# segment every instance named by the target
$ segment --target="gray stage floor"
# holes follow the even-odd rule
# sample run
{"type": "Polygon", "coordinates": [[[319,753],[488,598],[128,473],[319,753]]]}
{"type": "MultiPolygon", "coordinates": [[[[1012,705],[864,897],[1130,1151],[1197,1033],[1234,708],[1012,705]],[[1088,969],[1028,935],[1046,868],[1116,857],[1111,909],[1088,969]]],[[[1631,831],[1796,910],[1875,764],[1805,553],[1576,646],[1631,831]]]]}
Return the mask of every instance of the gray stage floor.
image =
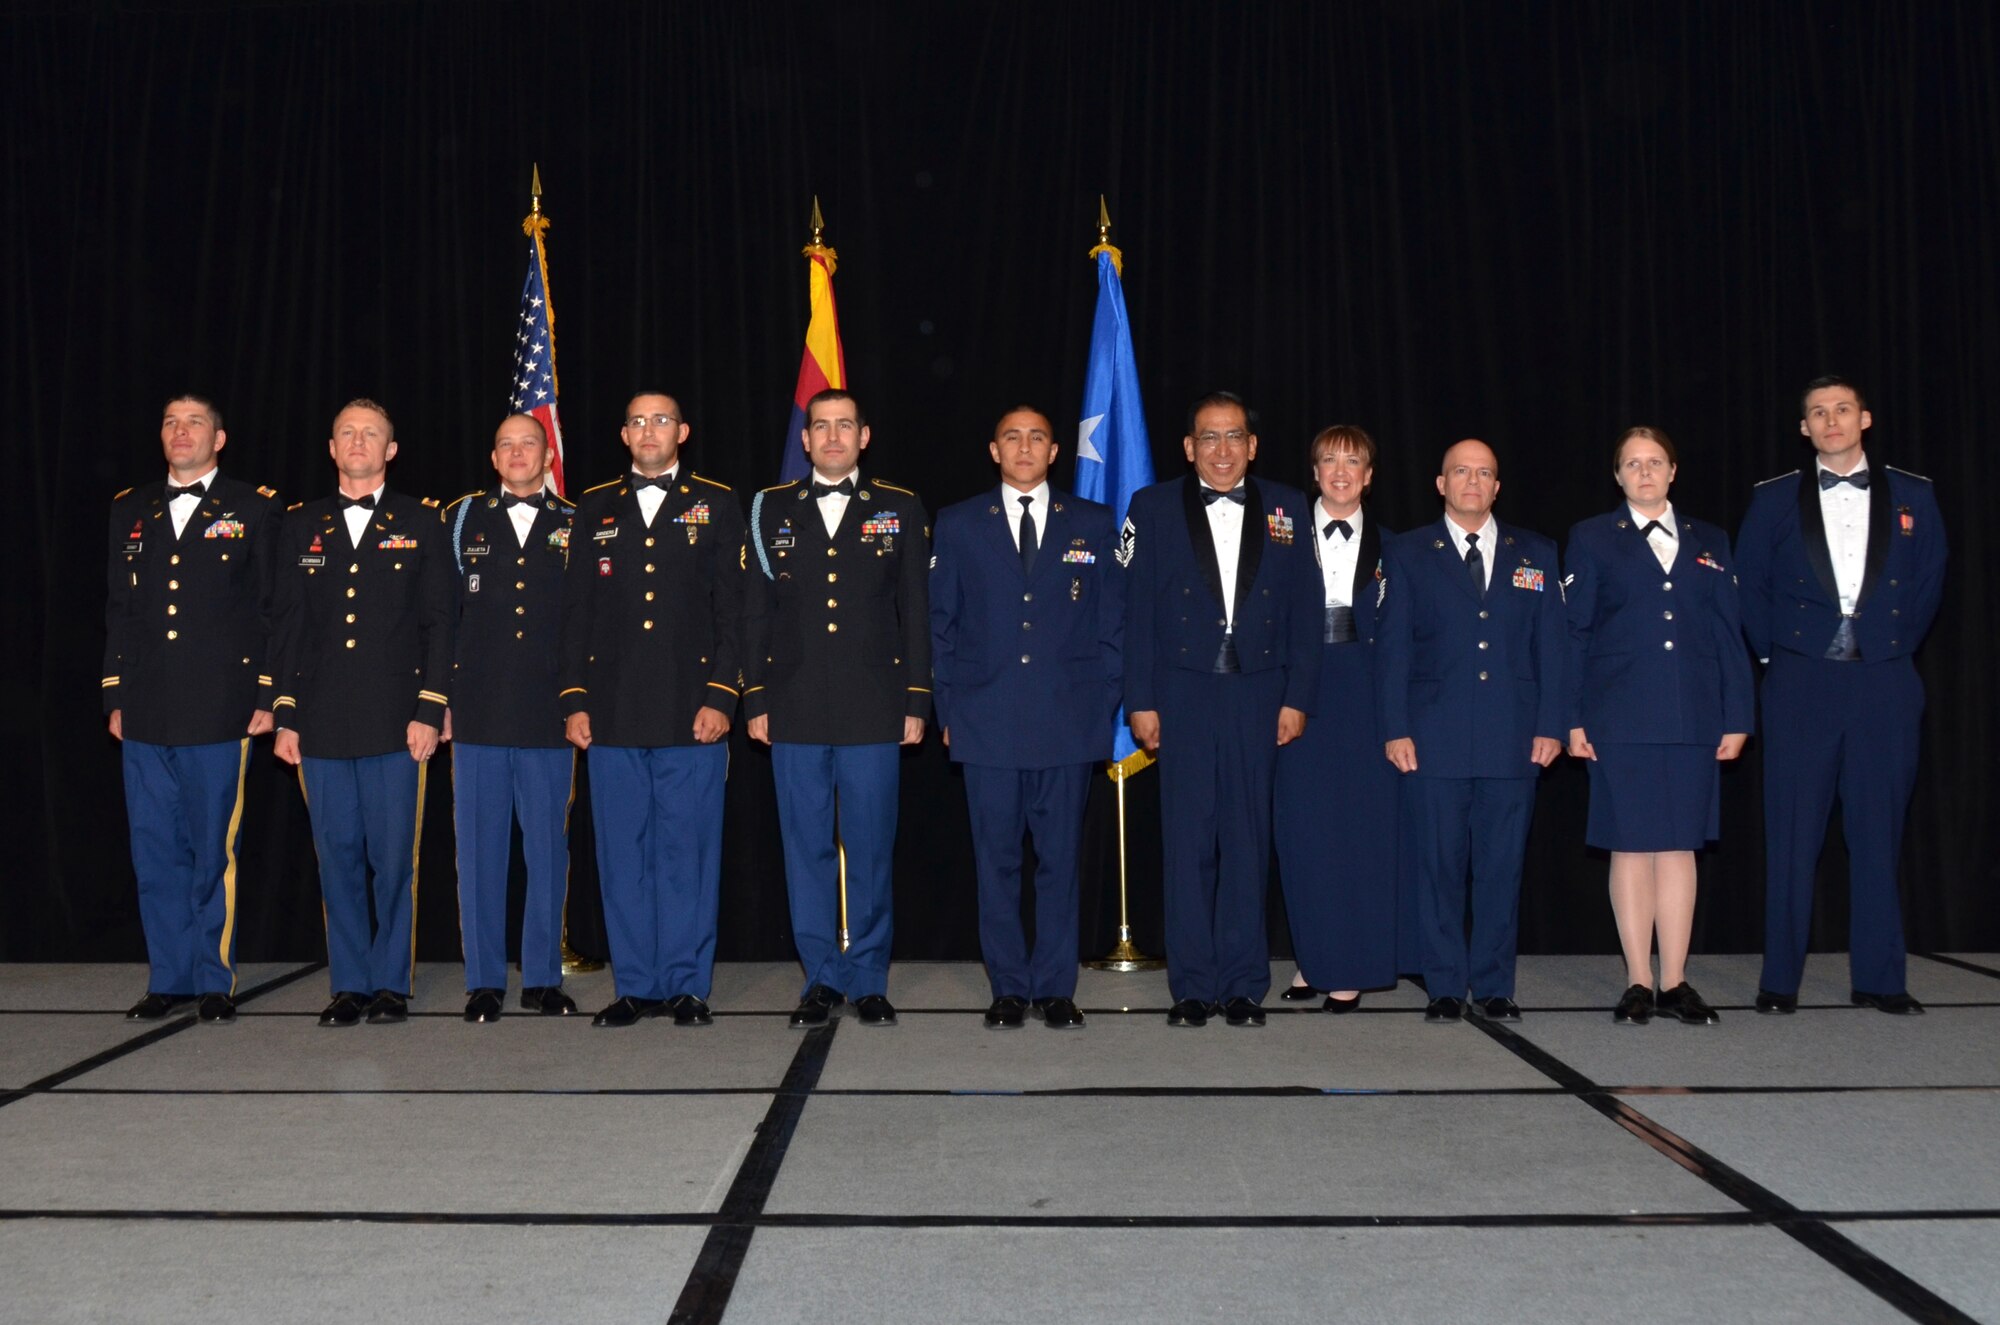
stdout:
{"type": "MultiPolygon", "coordinates": [[[[974,964],[907,963],[891,972],[900,1027],[788,1031],[796,968],[738,964],[717,970],[713,1028],[677,1030],[662,1020],[615,1032],[515,1013],[484,1028],[462,1024],[462,970],[422,966],[408,1025],[319,1030],[325,973],[302,965],[248,967],[237,1025],[129,1024],[120,1013],[144,988],[143,967],[0,965],[0,1322],[466,1321],[994,1322],[1071,1321],[1847,1321],[2000,1319],[2000,956],[1912,956],[1909,984],[1931,1013],[1906,1020],[1848,1006],[1844,957],[1814,956],[1796,1017],[1752,1013],[1756,957],[1703,956],[1691,973],[1724,1016],[1716,1028],[1612,1025],[1623,963],[1611,957],[1523,959],[1519,1026],[1425,1026],[1422,992],[1406,984],[1343,1018],[1289,1011],[1273,997],[1265,1029],[1168,1029],[1164,975],[1082,974],[1083,1032],[984,1031],[984,973],[974,964]]],[[[603,972],[569,981],[588,1014],[612,997],[603,972]]]]}

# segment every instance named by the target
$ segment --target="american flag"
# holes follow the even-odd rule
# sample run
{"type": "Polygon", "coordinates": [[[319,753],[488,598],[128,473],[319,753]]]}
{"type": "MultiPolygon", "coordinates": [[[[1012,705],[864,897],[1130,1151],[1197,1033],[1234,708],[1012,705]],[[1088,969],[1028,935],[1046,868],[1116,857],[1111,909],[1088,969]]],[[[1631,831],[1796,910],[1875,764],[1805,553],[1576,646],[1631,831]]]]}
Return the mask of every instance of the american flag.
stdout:
{"type": "Polygon", "coordinates": [[[550,222],[540,212],[538,198],[536,208],[523,222],[523,231],[531,238],[527,272],[515,334],[517,342],[508,403],[513,412],[532,415],[540,421],[552,445],[547,480],[558,495],[564,495],[564,452],[557,405],[558,396],[553,313],[548,297],[547,268],[544,236],[550,222]]]}

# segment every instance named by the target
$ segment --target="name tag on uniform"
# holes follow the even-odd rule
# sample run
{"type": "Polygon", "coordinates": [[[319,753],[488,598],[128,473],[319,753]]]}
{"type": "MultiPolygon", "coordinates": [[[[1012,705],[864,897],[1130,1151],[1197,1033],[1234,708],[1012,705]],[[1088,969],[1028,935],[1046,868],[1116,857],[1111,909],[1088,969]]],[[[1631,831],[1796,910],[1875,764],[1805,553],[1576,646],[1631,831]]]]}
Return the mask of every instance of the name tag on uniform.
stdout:
{"type": "Polygon", "coordinates": [[[1538,592],[1545,591],[1545,571],[1525,565],[1514,569],[1512,576],[1513,587],[1538,592]]]}
{"type": "Polygon", "coordinates": [[[246,537],[246,527],[243,521],[224,518],[216,520],[204,529],[203,535],[204,539],[216,539],[221,538],[234,539],[246,537]]]}
{"type": "Polygon", "coordinates": [[[490,545],[481,544],[464,548],[464,555],[471,557],[484,556],[490,554],[490,545]]]}
{"type": "Polygon", "coordinates": [[[323,567],[326,563],[326,557],[322,555],[302,555],[297,559],[297,564],[302,567],[323,567]]]}
{"type": "Polygon", "coordinates": [[[593,540],[601,542],[615,538],[619,531],[616,526],[607,528],[601,528],[593,532],[593,540]]]}

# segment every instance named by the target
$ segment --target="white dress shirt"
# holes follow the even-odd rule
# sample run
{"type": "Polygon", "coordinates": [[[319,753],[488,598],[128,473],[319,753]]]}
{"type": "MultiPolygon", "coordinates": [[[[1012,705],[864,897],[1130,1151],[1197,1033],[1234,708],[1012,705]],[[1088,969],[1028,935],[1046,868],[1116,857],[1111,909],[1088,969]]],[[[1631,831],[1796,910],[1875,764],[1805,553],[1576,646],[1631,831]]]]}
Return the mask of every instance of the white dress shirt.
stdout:
{"type": "MultiPolygon", "coordinates": [[[[645,525],[650,527],[667,494],[665,488],[650,486],[635,489],[645,525]]],[[[675,465],[667,470],[661,477],[670,484],[675,480],[679,467],[675,465]]],[[[636,478],[644,477],[634,470],[632,475],[636,478]]]]}
{"type": "MultiPolygon", "coordinates": [[[[186,486],[198,487],[201,491],[200,495],[193,493],[184,493],[175,497],[167,503],[176,540],[182,535],[186,525],[208,490],[217,471],[215,467],[211,469],[186,486]]],[[[168,483],[177,482],[170,473],[168,483]]]]}
{"type": "MultiPolygon", "coordinates": [[[[1477,549],[1480,555],[1484,573],[1485,586],[1490,590],[1495,560],[1495,546],[1498,540],[1497,523],[1489,512],[1484,523],[1477,531],[1470,531],[1478,534],[1477,549]]],[[[1467,536],[1468,532],[1448,516],[1445,522],[1456,547],[1459,559],[1462,563],[1468,548],[1467,536]]]]}
{"type": "Polygon", "coordinates": [[[367,493],[349,493],[341,488],[341,495],[357,498],[372,495],[377,497],[377,510],[371,510],[356,506],[348,506],[341,511],[353,547],[359,549],[369,523],[379,509],[380,496],[386,485],[386,479],[380,481],[367,493]]]}
{"type": "MultiPolygon", "coordinates": [[[[1663,572],[1670,570],[1676,556],[1678,547],[1677,530],[1673,509],[1669,502],[1658,518],[1661,527],[1645,534],[1647,543],[1663,572]]],[[[1628,513],[1636,528],[1643,529],[1654,517],[1646,517],[1628,503],[1628,513]]]]}
{"type": "Polygon", "coordinates": [[[1246,503],[1221,500],[1205,503],[1205,511],[1215,548],[1228,628],[1233,631],[1234,599],[1243,525],[1247,507],[1247,490],[1246,503]]]}
{"type": "Polygon", "coordinates": [[[1019,525],[1022,497],[1031,498],[1028,511],[1036,532],[1036,543],[1038,550],[1045,545],[1050,491],[1049,484],[1045,480],[1026,493],[1004,484],[1001,489],[1003,511],[1007,514],[1010,533],[1018,552],[1020,546],[1019,525]]]}
{"type": "MultiPolygon", "coordinates": [[[[817,498],[815,503],[819,510],[827,535],[833,537],[852,498],[845,493],[832,493],[817,498]]],[[[842,478],[852,478],[858,492],[860,482],[857,469],[844,476],[830,477],[814,469],[810,475],[809,482],[815,481],[829,485],[840,482],[842,478]]]]}
{"type": "MultiPolygon", "coordinates": [[[[507,514],[512,523],[517,535],[518,545],[522,548],[526,547],[532,527],[540,509],[538,505],[517,504],[507,508],[507,514]]],[[[503,501],[506,494],[503,488],[503,501]]]]}
{"type": "MultiPolygon", "coordinates": [[[[1842,614],[1851,614],[1855,611],[1866,565],[1870,493],[1845,482],[1819,492],[1818,496],[1842,614]]],[[[1865,455],[1851,473],[1868,471],[1865,455]]],[[[1814,483],[1818,483],[1818,473],[1827,470],[1825,465],[1816,461],[1814,483]]]]}
{"type": "Polygon", "coordinates": [[[1329,535],[1321,532],[1334,517],[1325,510],[1322,499],[1315,512],[1318,527],[1314,531],[1320,550],[1319,562],[1326,604],[1352,606],[1364,518],[1359,506],[1351,515],[1341,517],[1351,526],[1352,537],[1345,537],[1336,529],[1329,535]]]}

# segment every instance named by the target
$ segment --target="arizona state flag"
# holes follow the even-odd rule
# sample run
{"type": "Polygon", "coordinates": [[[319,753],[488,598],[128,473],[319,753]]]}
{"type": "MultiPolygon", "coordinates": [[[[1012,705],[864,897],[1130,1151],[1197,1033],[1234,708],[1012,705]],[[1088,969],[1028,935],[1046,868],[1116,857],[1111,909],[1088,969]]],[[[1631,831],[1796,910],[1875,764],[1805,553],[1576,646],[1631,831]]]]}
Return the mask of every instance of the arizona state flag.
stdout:
{"type": "Polygon", "coordinates": [[[790,417],[781,452],[780,483],[805,477],[810,467],[800,440],[806,419],[806,403],[820,390],[847,386],[832,279],[836,265],[836,250],[819,242],[818,209],[815,201],[814,241],[802,250],[809,261],[809,321],[790,417]]]}

